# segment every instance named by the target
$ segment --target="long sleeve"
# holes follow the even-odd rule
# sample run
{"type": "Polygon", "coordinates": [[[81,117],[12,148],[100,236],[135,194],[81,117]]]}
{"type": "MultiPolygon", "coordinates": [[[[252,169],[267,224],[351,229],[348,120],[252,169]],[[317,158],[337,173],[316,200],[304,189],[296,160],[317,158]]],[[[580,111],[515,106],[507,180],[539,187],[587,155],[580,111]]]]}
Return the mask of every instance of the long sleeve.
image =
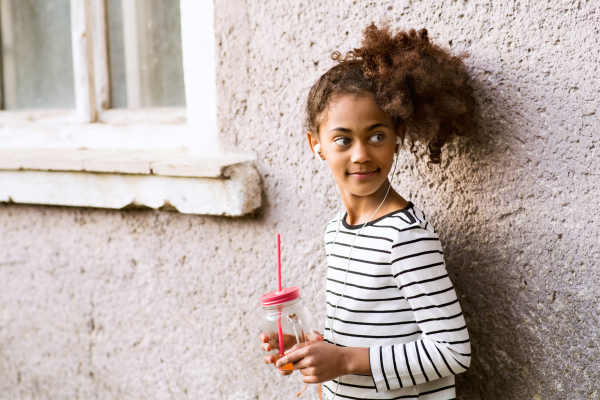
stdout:
{"type": "Polygon", "coordinates": [[[470,365],[471,355],[470,342],[464,318],[454,289],[446,269],[440,240],[431,226],[423,217],[414,212],[406,215],[414,224],[399,230],[391,249],[391,267],[394,281],[412,309],[416,325],[421,332],[419,340],[383,346],[374,346],[369,348],[371,368],[374,382],[378,392],[401,388],[420,384],[466,371],[470,365]]]}

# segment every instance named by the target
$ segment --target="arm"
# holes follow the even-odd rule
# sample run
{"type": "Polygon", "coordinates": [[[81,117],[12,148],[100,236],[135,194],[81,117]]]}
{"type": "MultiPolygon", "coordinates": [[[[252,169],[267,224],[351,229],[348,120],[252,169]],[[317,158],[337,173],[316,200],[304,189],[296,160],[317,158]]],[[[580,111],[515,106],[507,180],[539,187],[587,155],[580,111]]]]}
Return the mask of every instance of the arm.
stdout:
{"type": "Polygon", "coordinates": [[[294,368],[300,370],[301,375],[304,375],[303,382],[308,383],[322,383],[339,377],[343,375],[355,374],[370,375],[371,373],[369,362],[369,348],[340,347],[327,343],[315,341],[310,341],[307,345],[300,348],[296,346],[286,352],[286,356],[277,361],[276,367],[280,368],[287,363],[292,362],[294,368]]]}
{"type": "Polygon", "coordinates": [[[466,371],[470,364],[471,354],[469,338],[464,318],[455,292],[446,270],[440,240],[431,227],[422,222],[420,226],[400,232],[392,247],[392,272],[396,283],[413,310],[417,325],[422,332],[422,338],[416,341],[386,346],[370,347],[369,352],[372,374],[378,391],[390,390],[419,384],[466,371]]]}

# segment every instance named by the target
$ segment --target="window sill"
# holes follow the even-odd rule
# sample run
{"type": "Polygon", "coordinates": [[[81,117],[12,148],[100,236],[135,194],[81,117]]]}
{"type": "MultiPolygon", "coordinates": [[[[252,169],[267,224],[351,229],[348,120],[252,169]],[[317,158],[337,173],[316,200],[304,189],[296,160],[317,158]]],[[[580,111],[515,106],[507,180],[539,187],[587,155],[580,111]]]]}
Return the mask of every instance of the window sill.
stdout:
{"type": "Polygon", "coordinates": [[[176,210],[182,213],[210,215],[241,216],[256,210],[261,204],[260,176],[250,158],[241,156],[199,157],[190,156],[184,151],[83,150],[68,150],[6,149],[0,151],[0,202],[6,202],[120,209],[133,206],[176,210]]]}

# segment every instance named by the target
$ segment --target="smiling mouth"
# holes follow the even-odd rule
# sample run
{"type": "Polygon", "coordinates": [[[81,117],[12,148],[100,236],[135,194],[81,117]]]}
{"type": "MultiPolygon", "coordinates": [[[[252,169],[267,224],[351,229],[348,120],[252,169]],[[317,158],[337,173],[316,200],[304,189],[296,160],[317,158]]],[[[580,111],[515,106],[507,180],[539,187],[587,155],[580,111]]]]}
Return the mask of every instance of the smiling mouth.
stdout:
{"type": "Polygon", "coordinates": [[[376,174],[379,170],[379,168],[374,171],[370,171],[349,173],[347,174],[358,180],[365,180],[370,178],[376,174]]]}

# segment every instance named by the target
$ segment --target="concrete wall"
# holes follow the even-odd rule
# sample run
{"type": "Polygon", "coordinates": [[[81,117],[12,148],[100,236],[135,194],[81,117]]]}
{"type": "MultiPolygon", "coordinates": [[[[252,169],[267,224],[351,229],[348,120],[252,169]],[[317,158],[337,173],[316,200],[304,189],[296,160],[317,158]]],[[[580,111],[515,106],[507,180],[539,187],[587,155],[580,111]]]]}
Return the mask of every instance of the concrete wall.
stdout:
{"type": "Polygon", "coordinates": [[[310,273],[323,258],[322,231],[335,206],[327,176],[307,150],[302,123],[303,101],[312,82],[332,64],[328,53],[359,45],[360,31],[367,23],[389,17],[399,27],[427,27],[437,43],[472,54],[467,61],[481,109],[481,136],[472,142],[459,141],[445,154],[443,167],[430,170],[405,152],[396,179],[398,191],[425,211],[442,237],[449,272],[458,292],[472,338],[473,360],[470,371],[456,378],[460,399],[600,399],[600,315],[599,229],[598,93],[600,78],[598,63],[600,7],[591,1],[341,1],[220,1],[216,3],[219,117],[225,147],[257,155],[266,200],[258,215],[237,219],[196,216],[145,210],[116,211],[0,204],[0,399],[172,399],[292,399],[301,386],[298,375],[283,378],[262,363],[257,341],[261,312],[257,297],[275,287],[274,233],[283,233],[285,285],[300,285],[313,312],[322,322],[322,297],[315,298],[310,291],[310,273]]]}

